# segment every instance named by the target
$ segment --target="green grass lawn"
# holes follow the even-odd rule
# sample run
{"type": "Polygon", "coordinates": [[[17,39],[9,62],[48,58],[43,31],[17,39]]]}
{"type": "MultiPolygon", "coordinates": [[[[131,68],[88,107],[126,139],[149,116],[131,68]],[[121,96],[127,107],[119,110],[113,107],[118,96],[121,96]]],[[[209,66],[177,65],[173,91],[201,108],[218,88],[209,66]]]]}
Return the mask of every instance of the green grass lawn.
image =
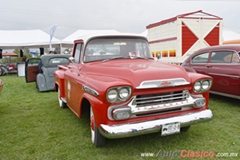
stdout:
{"type": "MultiPolygon", "coordinates": [[[[41,93],[36,90],[35,83],[25,83],[24,77],[18,77],[14,74],[0,77],[4,83],[3,91],[0,96],[0,159],[3,160],[92,160],[125,160],[166,159],[182,159],[179,153],[183,150],[188,150],[192,152],[214,152],[215,154],[222,153],[236,153],[240,154],[240,109],[239,100],[213,95],[210,96],[211,100],[209,105],[214,114],[214,119],[208,122],[194,125],[186,132],[165,137],[161,137],[159,133],[152,134],[129,138],[121,139],[107,140],[106,146],[102,148],[96,148],[91,142],[88,115],[84,115],[81,119],[77,118],[69,109],[61,109],[58,105],[57,92],[47,92],[41,93]]],[[[240,155],[236,156],[230,156],[216,157],[212,159],[240,159],[240,155]]],[[[183,158],[186,159],[195,159],[193,158],[183,158]]]]}

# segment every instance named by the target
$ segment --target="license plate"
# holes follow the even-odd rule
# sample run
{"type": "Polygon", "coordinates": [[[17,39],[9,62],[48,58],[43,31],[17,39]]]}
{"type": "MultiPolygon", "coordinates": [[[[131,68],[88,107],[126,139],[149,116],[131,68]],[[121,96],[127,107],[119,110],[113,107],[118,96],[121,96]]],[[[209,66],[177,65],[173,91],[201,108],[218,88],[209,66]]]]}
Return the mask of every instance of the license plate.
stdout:
{"type": "Polygon", "coordinates": [[[172,123],[164,124],[162,126],[162,130],[161,135],[163,136],[179,133],[180,131],[180,123],[178,122],[174,122],[176,123],[172,123]]]}

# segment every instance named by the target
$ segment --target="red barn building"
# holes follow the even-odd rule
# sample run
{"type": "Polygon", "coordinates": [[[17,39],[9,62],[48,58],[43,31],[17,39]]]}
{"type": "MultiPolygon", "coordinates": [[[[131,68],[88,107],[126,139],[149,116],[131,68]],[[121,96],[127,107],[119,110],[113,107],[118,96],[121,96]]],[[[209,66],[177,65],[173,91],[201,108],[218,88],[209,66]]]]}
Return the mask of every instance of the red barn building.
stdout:
{"type": "Polygon", "coordinates": [[[175,17],[160,21],[156,23],[150,24],[146,27],[148,32],[148,38],[151,52],[154,57],[161,53],[161,57],[160,61],[175,63],[182,63],[190,54],[199,49],[205,47],[214,45],[218,45],[222,43],[222,24],[223,26],[222,18],[199,10],[199,11],[178,15],[175,17]]]}

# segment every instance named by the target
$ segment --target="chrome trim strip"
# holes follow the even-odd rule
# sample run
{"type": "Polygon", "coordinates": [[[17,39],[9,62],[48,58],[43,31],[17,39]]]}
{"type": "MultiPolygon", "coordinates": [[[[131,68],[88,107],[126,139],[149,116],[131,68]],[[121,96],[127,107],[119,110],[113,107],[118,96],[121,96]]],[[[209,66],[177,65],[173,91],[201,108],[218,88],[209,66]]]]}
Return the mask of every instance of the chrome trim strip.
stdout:
{"type": "Polygon", "coordinates": [[[236,78],[240,78],[240,76],[236,76],[232,75],[224,74],[210,73],[208,74],[213,75],[214,75],[227,77],[236,78]]]}
{"type": "MultiPolygon", "coordinates": [[[[146,100],[144,101],[148,102],[148,99],[154,99],[158,98],[161,100],[155,100],[157,101],[172,100],[182,98],[186,98],[187,95],[185,96],[184,97],[182,92],[178,93],[174,93],[172,94],[162,95],[160,93],[160,95],[144,97],[136,98],[139,100],[146,100]],[[177,96],[179,97],[176,97],[177,96]]],[[[141,103],[143,102],[138,102],[138,104],[141,103]]],[[[150,102],[152,102],[151,100],[150,102]]]]}
{"type": "Polygon", "coordinates": [[[169,110],[184,107],[191,106],[195,106],[195,102],[199,99],[202,99],[202,96],[197,98],[194,98],[189,95],[190,96],[186,99],[181,101],[165,103],[153,105],[143,106],[138,108],[135,102],[136,97],[133,98],[129,105],[129,106],[131,109],[132,114],[146,114],[155,112],[169,110]]]}
{"type": "Polygon", "coordinates": [[[83,84],[82,89],[91,94],[95,96],[98,96],[100,94],[98,92],[91,88],[84,85],[83,84]]]}
{"type": "Polygon", "coordinates": [[[107,138],[120,138],[129,137],[146,134],[158,132],[162,131],[161,130],[162,125],[165,124],[171,123],[180,122],[182,128],[183,127],[188,126],[199,123],[211,120],[213,118],[213,114],[211,110],[209,109],[202,111],[193,113],[185,114],[179,116],[162,119],[161,118],[149,121],[144,121],[133,123],[128,124],[110,125],[100,124],[99,130],[102,135],[107,138]]]}
{"type": "Polygon", "coordinates": [[[177,78],[173,79],[168,79],[154,80],[150,80],[141,82],[141,84],[135,88],[140,89],[156,88],[160,88],[172,86],[176,86],[187,85],[191,83],[189,82],[188,82],[183,78],[177,78]]]}
{"type": "MultiPolygon", "coordinates": [[[[139,105],[139,101],[138,104],[136,102],[137,96],[133,96],[129,101],[123,104],[111,106],[108,109],[108,117],[110,120],[114,120],[114,118],[112,116],[112,112],[114,109],[121,108],[128,108],[128,106],[131,110],[131,117],[129,118],[134,118],[137,116],[135,115],[146,114],[150,114],[158,112],[169,112],[167,111],[171,112],[171,110],[177,109],[186,110],[186,108],[190,109],[192,109],[187,107],[195,107],[196,100],[197,101],[203,99],[203,97],[200,93],[198,96],[192,97],[189,93],[188,96],[185,98],[181,100],[177,101],[163,102],[153,101],[151,102],[156,102],[156,104],[148,104],[141,106],[137,106],[139,105]]],[[[157,113],[159,114],[161,113],[157,113]]]]}
{"type": "Polygon", "coordinates": [[[228,97],[238,99],[240,99],[240,94],[239,96],[235,95],[228,94],[219,92],[213,91],[210,90],[210,93],[214,94],[228,97]]]}

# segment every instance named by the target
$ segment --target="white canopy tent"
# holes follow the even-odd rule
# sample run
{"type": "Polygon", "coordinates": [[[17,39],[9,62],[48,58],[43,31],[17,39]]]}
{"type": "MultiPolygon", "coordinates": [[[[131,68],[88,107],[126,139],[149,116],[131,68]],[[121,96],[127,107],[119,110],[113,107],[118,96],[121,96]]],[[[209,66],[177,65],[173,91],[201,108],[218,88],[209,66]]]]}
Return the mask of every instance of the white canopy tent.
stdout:
{"type": "MultiPolygon", "coordinates": [[[[50,35],[41,30],[0,30],[0,49],[14,49],[33,48],[49,48],[50,44],[50,35]]],[[[53,37],[51,41],[52,48],[53,47],[59,47],[61,41],[58,39],[53,37]]]]}
{"type": "Polygon", "coordinates": [[[61,43],[62,47],[68,48],[72,48],[74,40],[78,39],[79,38],[84,35],[90,34],[101,33],[119,33],[118,31],[114,30],[78,30],[76,31],[62,40],[61,43]]]}
{"type": "Polygon", "coordinates": [[[223,32],[223,41],[227,41],[240,39],[240,34],[236,32],[230,30],[224,29],[223,32]]]}

